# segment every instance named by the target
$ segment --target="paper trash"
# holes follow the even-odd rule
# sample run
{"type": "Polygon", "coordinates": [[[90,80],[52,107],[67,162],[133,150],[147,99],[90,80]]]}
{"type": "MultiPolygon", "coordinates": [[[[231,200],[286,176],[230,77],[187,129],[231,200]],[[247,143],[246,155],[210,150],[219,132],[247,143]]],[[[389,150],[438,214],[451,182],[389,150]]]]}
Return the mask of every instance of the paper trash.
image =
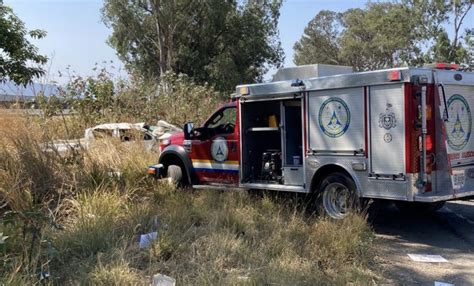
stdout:
{"type": "Polygon", "coordinates": [[[139,246],[141,248],[145,248],[149,246],[150,246],[151,242],[157,238],[158,232],[151,232],[149,233],[140,235],[139,246]]]}
{"type": "Polygon", "coordinates": [[[438,263],[447,263],[448,261],[446,259],[439,255],[435,255],[419,254],[408,254],[409,257],[414,261],[419,262],[438,263]]]}
{"type": "Polygon", "coordinates": [[[152,281],[152,286],[175,286],[176,282],[177,281],[173,278],[165,275],[159,274],[155,275],[154,274],[152,281]]]}
{"type": "Polygon", "coordinates": [[[434,284],[434,286],[456,286],[453,284],[447,283],[435,281],[434,284]]]}

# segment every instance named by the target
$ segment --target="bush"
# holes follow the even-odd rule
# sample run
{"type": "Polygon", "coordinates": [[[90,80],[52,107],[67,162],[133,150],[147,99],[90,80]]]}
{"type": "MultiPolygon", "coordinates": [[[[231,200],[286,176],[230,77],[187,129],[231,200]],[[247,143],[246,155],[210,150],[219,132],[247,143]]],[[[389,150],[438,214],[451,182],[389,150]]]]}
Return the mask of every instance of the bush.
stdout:
{"type": "MultiPolygon", "coordinates": [[[[5,127],[0,132],[0,207],[0,233],[9,237],[1,246],[1,260],[0,277],[6,277],[8,284],[25,279],[38,278],[42,272],[51,267],[51,261],[57,261],[60,265],[64,252],[58,252],[62,244],[58,240],[52,241],[60,231],[67,242],[67,234],[72,232],[77,245],[69,244],[71,250],[79,248],[83,251],[79,256],[95,254],[94,250],[99,251],[114,243],[116,236],[111,237],[112,241],[104,240],[108,233],[104,232],[95,237],[97,243],[86,237],[96,235],[94,229],[106,230],[107,226],[114,226],[115,220],[120,218],[119,214],[128,208],[120,209],[129,203],[128,196],[137,196],[140,191],[144,193],[150,188],[143,165],[155,162],[157,154],[145,152],[144,146],[139,143],[125,146],[119,142],[99,142],[88,152],[73,154],[73,159],[62,156],[53,151],[45,151],[48,145],[43,143],[49,135],[40,129],[33,121],[20,119],[11,128],[5,127]],[[71,217],[81,217],[76,206],[80,202],[82,208],[87,206],[98,211],[98,221],[84,219],[77,224],[69,225],[71,217]],[[121,205],[113,205],[116,197],[121,205]],[[98,197],[90,198],[91,194],[98,197]],[[18,271],[18,275],[11,274],[18,271]]],[[[118,233],[113,229],[112,233],[118,233]]]]}
{"type": "Polygon", "coordinates": [[[183,126],[187,121],[194,121],[197,127],[207,118],[216,107],[218,103],[222,100],[222,96],[207,84],[203,85],[199,85],[187,76],[183,74],[177,75],[167,71],[161,78],[156,95],[156,109],[160,118],[165,118],[170,122],[179,126],[183,126]]]}
{"type": "Polygon", "coordinates": [[[50,128],[49,132],[54,138],[69,139],[82,137],[85,129],[101,123],[118,122],[147,122],[152,125],[162,119],[176,125],[181,126],[188,121],[193,121],[197,124],[202,123],[216,106],[225,99],[222,95],[207,84],[201,85],[195,83],[192,79],[185,75],[168,72],[162,76],[159,82],[145,83],[132,80],[117,79],[105,68],[101,68],[95,76],[84,77],[72,75],[70,81],[66,87],[60,89],[59,98],[46,98],[38,95],[38,103],[43,112],[43,116],[40,122],[44,128],[50,128]],[[68,107],[74,116],[65,116],[63,107],[68,107]]]}

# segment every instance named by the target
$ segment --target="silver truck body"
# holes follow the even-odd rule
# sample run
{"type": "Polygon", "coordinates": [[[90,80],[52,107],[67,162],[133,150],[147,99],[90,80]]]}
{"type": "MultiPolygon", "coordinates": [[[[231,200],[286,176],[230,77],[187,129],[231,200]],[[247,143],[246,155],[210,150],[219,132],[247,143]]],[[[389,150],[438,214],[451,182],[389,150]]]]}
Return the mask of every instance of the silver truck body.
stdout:
{"type": "MultiPolygon", "coordinates": [[[[314,77],[309,75],[305,78],[285,78],[280,74],[276,82],[237,86],[235,99],[239,101],[240,143],[240,187],[309,193],[314,187],[315,182],[325,174],[341,169],[352,177],[355,183],[360,197],[410,201],[431,202],[455,199],[474,195],[474,140],[471,135],[474,100],[474,73],[423,68],[396,68],[376,71],[314,77]],[[250,141],[246,141],[252,132],[265,130],[252,127],[246,118],[256,110],[256,105],[275,104],[280,103],[279,124],[282,152],[283,164],[283,180],[279,183],[260,182],[250,179],[251,168],[248,157],[250,141]],[[290,163],[291,157],[298,163],[298,156],[292,156],[287,152],[296,152],[294,146],[288,146],[289,122],[285,117],[290,115],[288,105],[301,107],[301,146],[297,146],[301,151],[301,165],[290,163]]],[[[295,75],[294,69],[290,74],[295,75]]]]}

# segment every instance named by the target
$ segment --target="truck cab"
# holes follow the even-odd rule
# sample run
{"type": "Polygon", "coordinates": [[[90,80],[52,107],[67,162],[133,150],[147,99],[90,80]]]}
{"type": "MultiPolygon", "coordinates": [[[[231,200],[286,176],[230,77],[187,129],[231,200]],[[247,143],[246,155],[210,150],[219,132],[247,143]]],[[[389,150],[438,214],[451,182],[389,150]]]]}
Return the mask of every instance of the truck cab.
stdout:
{"type": "Polygon", "coordinates": [[[234,186],[238,183],[240,146],[239,141],[238,107],[237,102],[233,101],[221,106],[206,120],[202,126],[195,128],[192,123],[187,123],[184,127],[184,131],[174,133],[160,143],[161,152],[159,161],[163,168],[159,171],[166,176],[170,165],[173,170],[169,173],[174,176],[172,180],[182,185],[192,186],[213,185],[219,185],[234,186]]]}

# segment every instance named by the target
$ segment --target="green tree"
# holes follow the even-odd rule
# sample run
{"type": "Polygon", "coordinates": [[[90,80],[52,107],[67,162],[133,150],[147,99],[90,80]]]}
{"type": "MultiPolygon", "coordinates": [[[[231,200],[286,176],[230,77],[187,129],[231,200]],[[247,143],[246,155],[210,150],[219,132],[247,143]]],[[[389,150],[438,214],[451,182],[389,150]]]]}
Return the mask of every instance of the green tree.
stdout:
{"type": "Polygon", "coordinates": [[[309,23],[301,40],[295,44],[295,56],[294,60],[295,64],[327,63],[352,65],[355,70],[369,70],[397,66],[410,65],[415,66],[422,65],[426,62],[441,61],[464,63],[472,61],[468,48],[470,37],[467,32],[463,34],[460,32],[465,19],[472,7],[472,0],[402,0],[390,2],[369,2],[364,9],[352,9],[340,14],[329,11],[322,11],[309,23]],[[453,40],[449,38],[444,26],[452,24],[453,40]]]}
{"type": "Polygon", "coordinates": [[[344,13],[343,18],[344,31],[342,33],[340,38],[341,48],[341,57],[347,60],[357,70],[369,70],[395,66],[404,64],[408,58],[415,58],[419,51],[415,44],[416,39],[416,35],[411,32],[413,29],[412,21],[410,21],[409,16],[400,4],[388,3],[369,3],[366,9],[351,9],[344,13]]]}
{"type": "Polygon", "coordinates": [[[412,55],[420,53],[418,49],[414,44],[417,35],[412,33],[413,23],[401,4],[393,3],[369,3],[365,9],[350,9],[343,13],[337,13],[329,11],[322,11],[309,23],[301,40],[295,44],[295,64],[302,64],[318,63],[351,65],[356,70],[367,70],[387,67],[403,63],[408,54],[412,55]]]}
{"type": "Polygon", "coordinates": [[[462,46],[460,42],[460,37],[461,39],[460,33],[465,17],[467,16],[473,5],[473,0],[452,0],[451,3],[452,12],[454,36],[451,47],[450,54],[450,58],[457,62],[465,56],[466,52],[462,46]]]}
{"type": "Polygon", "coordinates": [[[343,65],[348,63],[340,57],[340,52],[339,38],[342,31],[342,14],[327,10],[324,10],[317,14],[315,18],[311,20],[305,29],[302,38],[294,44],[295,56],[294,61],[296,65],[301,65],[313,63],[317,63],[343,65]]]}
{"type": "Polygon", "coordinates": [[[250,0],[244,1],[204,0],[106,0],[102,10],[104,23],[114,30],[108,42],[117,52],[120,59],[125,62],[128,70],[148,80],[154,80],[167,71],[186,74],[200,83],[208,82],[219,90],[224,91],[232,90],[237,83],[258,81],[270,67],[279,66],[283,59],[283,55],[280,42],[278,38],[277,22],[282,0],[250,0]]]}
{"type": "Polygon", "coordinates": [[[465,63],[469,62],[469,55],[466,45],[469,43],[461,41],[468,36],[466,31],[463,35],[462,30],[465,20],[472,8],[473,3],[472,0],[453,0],[449,1],[441,0],[403,0],[402,3],[410,15],[410,19],[414,22],[414,26],[419,36],[419,40],[418,45],[424,42],[428,48],[424,55],[424,62],[446,62],[465,63]],[[451,30],[452,39],[450,39],[447,30],[451,30]]]}
{"type": "Polygon", "coordinates": [[[450,62],[451,43],[447,33],[444,31],[440,31],[433,47],[433,54],[432,56],[435,62],[450,62]]]}
{"type": "Polygon", "coordinates": [[[33,77],[39,77],[45,73],[41,66],[48,60],[45,56],[38,54],[38,50],[28,39],[28,37],[39,39],[44,37],[46,33],[40,30],[35,30],[27,31],[23,22],[15,15],[10,7],[4,5],[2,0],[0,0],[0,81],[12,80],[16,83],[25,85],[32,81],[33,77]]]}
{"type": "Polygon", "coordinates": [[[466,29],[464,38],[467,54],[467,58],[466,65],[472,70],[474,70],[474,28],[469,28],[471,29],[466,29]]]}

